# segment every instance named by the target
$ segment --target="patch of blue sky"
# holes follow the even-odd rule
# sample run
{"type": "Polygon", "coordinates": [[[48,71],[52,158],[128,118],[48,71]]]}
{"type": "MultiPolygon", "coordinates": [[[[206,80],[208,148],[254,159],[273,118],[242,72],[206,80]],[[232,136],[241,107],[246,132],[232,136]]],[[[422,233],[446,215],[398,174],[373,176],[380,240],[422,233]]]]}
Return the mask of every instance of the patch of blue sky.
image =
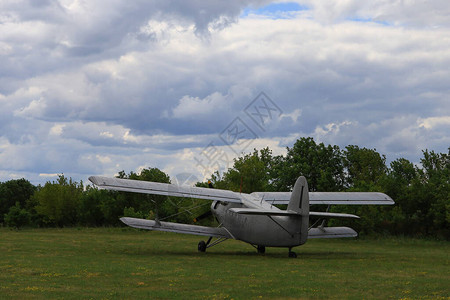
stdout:
{"type": "Polygon", "coordinates": [[[295,2],[281,2],[277,3],[272,3],[268,5],[256,9],[249,7],[244,9],[240,16],[242,18],[249,17],[247,16],[253,15],[271,18],[272,19],[286,19],[295,17],[298,13],[298,12],[302,11],[309,10],[309,7],[300,4],[295,2]]]}
{"type": "Polygon", "coordinates": [[[392,24],[390,22],[381,20],[377,20],[372,18],[366,18],[356,17],[352,17],[354,18],[349,18],[346,20],[353,22],[370,23],[378,24],[380,25],[387,26],[391,26],[392,24]]]}

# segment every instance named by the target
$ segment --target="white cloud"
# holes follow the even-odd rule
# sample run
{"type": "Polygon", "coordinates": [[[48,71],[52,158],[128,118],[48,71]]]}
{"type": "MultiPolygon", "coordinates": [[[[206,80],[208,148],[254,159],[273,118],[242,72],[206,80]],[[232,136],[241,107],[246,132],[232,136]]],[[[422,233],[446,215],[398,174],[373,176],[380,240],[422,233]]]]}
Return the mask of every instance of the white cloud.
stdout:
{"type": "Polygon", "coordinates": [[[390,25],[415,26],[437,27],[440,26],[449,26],[450,24],[448,17],[450,10],[448,3],[444,0],[418,1],[391,1],[377,0],[368,2],[355,0],[331,0],[327,1],[300,1],[300,3],[307,3],[312,8],[312,14],[315,19],[326,23],[353,20],[364,22],[370,21],[390,25]]]}
{"type": "Polygon", "coordinates": [[[112,162],[111,158],[109,156],[97,155],[96,156],[97,160],[101,163],[103,164],[107,164],[112,162]]]}
{"type": "Polygon", "coordinates": [[[52,173],[53,174],[45,173],[41,173],[40,172],[39,177],[52,178],[57,177],[62,174],[52,173]]]}
{"type": "Polygon", "coordinates": [[[202,99],[195,97],[185,96],[180,99],[178,104],[172,111],[172,115],[174,118],[186,120],[194,119],[211,115],[211,114],[224,113],[226,109],[231,106],[226,102],[233,101],[229,98],[217,92],[216,92],[202,99]]]}
{"type": "Polygon", "coordinates": [[[61,135],[63,134],[64,128],[67,125],[63,124],[57,124],[53,126],[50,130],[50,135],[62,136],[61,135]]]}
{"type": "MultiPolygon", "coordinates": [[[[307,9],[286,19],[260,15],[249,15],[237,20],[243,8],[264,6],[268,1],[242,2],[138,1],[132,3],[114,0],[106,6],[99,2],[62,0],[58,2],[3,1],[0,5],[0,141],[0,180],[8,178],[9,174],[29,176],[39,183],[39,174],[69,173],[84,179],[89,174],[113,174],[120,170],[136,170],[140,166],[158,166],[174,175],[196,168],[195,156],[220,134],[235,117],[245,117],[243,110],[261,91],[266,92],[284,113],[264,131],[252,127],[260,138],[253,141],[247,150],[269,146],[279,152],[301,136],[310,135],[321,141],[342,146],[350,144],[376,148],[394,159],[400,155],[416,160],[423,148],[445,151],[450,144],[448,131],[449,119],[443,112],[450,111],[448,80],[450,76],[449,4],[445,1],[430,1],[425,4],[414,1],[297,1],[307,9]]],[[[243,120],[254,126],[250,119],[243,120]]]]}
{"type": "Polygon", "coordinates": [[[100,136],[103,137],[114,138],[114,135],[111,133],[107,131],[102,131],[101,133],[100,131],[100,136]]]}
{"type": "Polygon", "coordinates": [[[418,119],[419,126],[429,130],[437,127],[441,127],[450,128],[450,116],[440,116],[442,117],[437,117],[423,118],[425,119],[419,118],[419,121],[418,119]]]}
{"type": "Polygon", "coordinates": [[[322,140],[331,135],[334,136],[339,135],[342,127],[355,125],[355,124],[349,121],[344,121],[342,122],[337,124],[333,123],[330,123],[323,126],[318,126],[314,131],[314,137],[318,140],[322,140]]]}
{"type": "Polygon", "coordinates": [[[290,118],[291,119],[293,123],[297,123],[297,122],[300,117],[302,113],[301,109],[294,109],[292,112],[288,113],[282,113],[279,118],[280,119],[286,118],[290,118]]]}

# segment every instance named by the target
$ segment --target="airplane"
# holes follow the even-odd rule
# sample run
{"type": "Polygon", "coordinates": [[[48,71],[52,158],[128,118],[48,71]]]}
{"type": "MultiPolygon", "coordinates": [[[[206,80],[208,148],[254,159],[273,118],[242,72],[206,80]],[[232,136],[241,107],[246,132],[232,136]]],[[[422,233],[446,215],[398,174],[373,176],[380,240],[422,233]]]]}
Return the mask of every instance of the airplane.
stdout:
{"type": "Polygon", "coordinates": [[[357,215],[328,212],[330,205],[391,205],[395,203],[387,194],[374,192],[309,192],[306,178],[302,176],[298,177],[293,188],[292,192],[254,192],[249,194],[211,188],[193,187],[154,182],[114,178],[99,176],[92,176],[88,179],[100,189],[180,197],[186,197],[209,200],[213,201],[211,205],[211,212],[219,223],[219,227],[210,227],[161,221],[157,218],[152,220],[125,217],[119,218],[122,222],[131,227],[150,230],[182,233],[210,237],[206,242],[201,240],[198,244],[198,251],[204,252],[209,248],[229,239],[239,240],[250,244],[256,248],[258,253],[264,254],[267,247],[285,247],[289,249],[288,256],[294,258],[298,255],[291,248],[305,244],[308,239],[317,238],[330,238],[357,237],[356,231],[348,227],[325,227],[327,220],[331,218],[348,218],[359,219],[357,215]],[[314,204],[328,205],[327,212],[312,212],[309,207],[314,204]],[[282,210],[274,205],[287,203],[287,210],[282,210]],[[317,219],[310,227],[310,218],[317,219]]]}

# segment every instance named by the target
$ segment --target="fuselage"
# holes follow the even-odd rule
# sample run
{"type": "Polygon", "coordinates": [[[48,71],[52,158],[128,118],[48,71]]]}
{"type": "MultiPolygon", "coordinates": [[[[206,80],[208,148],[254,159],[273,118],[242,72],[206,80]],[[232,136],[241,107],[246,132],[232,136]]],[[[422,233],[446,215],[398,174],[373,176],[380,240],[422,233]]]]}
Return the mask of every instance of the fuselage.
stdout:
{"type": "Polygon", "coordinates": [[[309,216],[299,217],[281,216],[259,215],[241,214],[231,211],[230,208],[251,208],[258,209],[279,211],[279,209],[271,204],[247,194],[242,194],[242,203],[231,203],[214,201],[211,206],[211,210],[213,214],[222,227],[226,228],[234,238],[255,245],[273,247],[294,247],[305,243],[307,238],[308,232],[302,232],[302,219],[309,216]]]}

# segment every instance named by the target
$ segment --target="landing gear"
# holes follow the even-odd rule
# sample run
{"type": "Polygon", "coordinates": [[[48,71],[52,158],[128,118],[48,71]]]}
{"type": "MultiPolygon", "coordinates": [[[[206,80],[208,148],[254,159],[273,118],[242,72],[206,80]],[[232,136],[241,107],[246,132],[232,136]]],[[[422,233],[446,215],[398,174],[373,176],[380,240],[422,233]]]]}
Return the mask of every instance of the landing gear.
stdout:
{"type": "Polygon", "coordinates": [[[207,246],[205,242],[206,241],[200,241],[198,244],[198,251],[201,252],[205,252],[207,247],[207,246]]]}
{"type": "Polygon", "coordinates": [[[198,244],[198,251],[201,252],[206,252],[206,249],[216,245],[228,239],[226,238],[217,238],[216,240],[212,241],[213,237],[210,237],[207,242],[203,241],[200,241],[198,244]]]}
{"type": "Polygon", "coordinates": [[[294,252],[290,250],[293,248],[289,248],[289,250],[288,257],[291,258],[297,258],[297,254],[294,252]]]}
{"type": "Polygon", "coordinates": [[[257,252],[260,254],[265,254],[265,246],[262,246],[258,245],[257,248],[257,252]]]}

